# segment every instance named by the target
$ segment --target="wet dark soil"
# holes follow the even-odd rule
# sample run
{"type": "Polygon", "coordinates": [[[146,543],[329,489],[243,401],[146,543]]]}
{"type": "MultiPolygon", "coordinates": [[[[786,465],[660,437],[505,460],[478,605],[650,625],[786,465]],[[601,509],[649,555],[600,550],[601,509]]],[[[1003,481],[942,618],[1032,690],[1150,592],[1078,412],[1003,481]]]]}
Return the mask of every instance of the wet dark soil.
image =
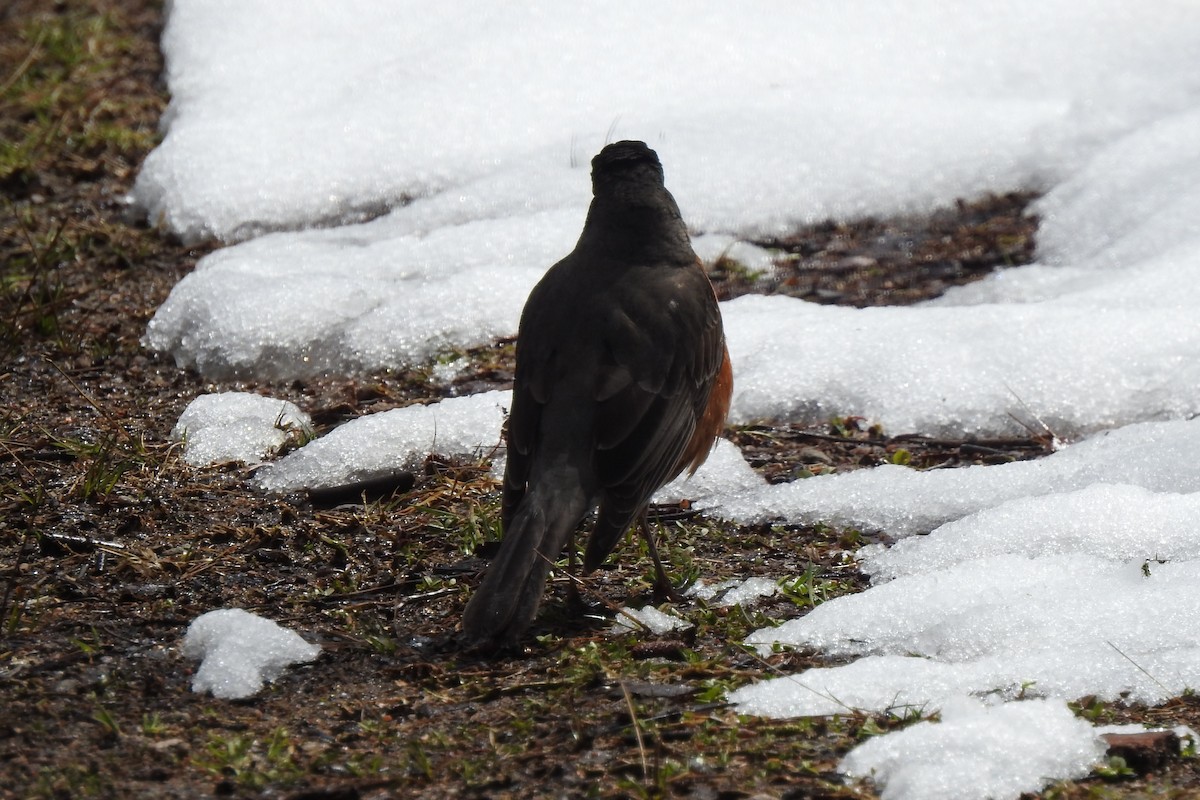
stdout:
{"type": "MultiPolygon", "coordinates": [[[[145,324],[173,286],[212,246],[191,248],[129,216],[123,198],[151,146],[166,99],[157,47],[163,9],[149,0],[21,1],[0,9],[0,139],[0,247],[3,369],[0,373],[0,797],[284,797],[298,800],[400,797],[872,797],[871,786],[846,784],[836,763],[858,741],[902,722],[856,714],[789,722],[742,718],[721,702],[727,688],[823,662],[813,653],[782,652],[762,658],[740,644],[746,633],[865,586],[848,555],[863,538],[855,531],[776,525],[738,526],[676,507],[655,510],[671,570],[679,580],[784,577],[786,591],[748,607],[721,608],[693,600],[673,606],[693,627],[675,634],[611,633],[614,607],[650,603],[653,569],[636,539],[622,544],[608,566],[582,582],[583,607],[572,602],[565,572],[556,573],[536,626],[520,650],[483,658],[458,651],[452,633],[497,532],[497,491],[486,461],[427,460],[407,488],[372,502],[319,507],[304,495],[266,496],[252,488],[241,465],[193,469],[182,462],[169,431],[188,401],[202,392],[242,388],[291,399],[315,416],[320,433],[359,415],[511,382],[511,341],[471,350],[472,369],[449,385],[432,381],[428,368],[291,383],[213,384],[139,345],[145,324]],[[193,693],[179,642],[188,623],[205,610],[241,606],[281,622],[324,647],[317,662],[290,670],[255,699],[230,703],[193,693]]],[[[710,266],[719,293],[783,292],[818,302],[859,306],[915,302],[1030,258],[1037,229],[1026,194],[968,199],[928,217],[821,224],[768,244],[782,251],[778,271],[758,276],[729,261],[710,266]]],[[[1038,457],[1048,451],[1044,438],[952,441],[885,432],[849,415],[816,427],[764,423],[725,432],[771,482],[892,462],[925,469],[1038,457]]],[[[1175,759],[1144,776],[1095,778],[1058,787],[1058,797],[1186,796],[1200,789],[1190,761],[1175,759]]],[[[1083,703],[1089,718],[1200,724],[1194,697],[1149,710],[1083,703]]]]}

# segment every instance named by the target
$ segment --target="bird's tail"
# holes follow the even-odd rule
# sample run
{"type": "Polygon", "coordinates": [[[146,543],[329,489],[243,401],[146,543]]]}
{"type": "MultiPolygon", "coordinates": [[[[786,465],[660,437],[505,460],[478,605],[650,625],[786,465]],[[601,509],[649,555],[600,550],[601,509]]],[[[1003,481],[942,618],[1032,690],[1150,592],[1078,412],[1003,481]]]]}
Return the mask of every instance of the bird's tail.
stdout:
{"type": "Polygon", "coordinates": [[[468,647],[497,647],[515,644],[536,616],[550,569],[588,510],[588,498],[577,480],[548,481],[544,479],[533,484],[521,503],[506,530],[498,553],[492,561],[485,577],[466,607],[463,618],[463,633],[468,647]]]}

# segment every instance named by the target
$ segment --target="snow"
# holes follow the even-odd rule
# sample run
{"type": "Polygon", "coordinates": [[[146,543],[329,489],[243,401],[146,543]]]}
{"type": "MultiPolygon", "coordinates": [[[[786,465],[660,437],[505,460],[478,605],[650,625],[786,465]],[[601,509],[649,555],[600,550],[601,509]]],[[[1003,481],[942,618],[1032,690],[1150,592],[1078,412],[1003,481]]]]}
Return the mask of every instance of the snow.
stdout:
{"type": "Polygon", "coordinates": [[[863,569],[878,581],[943,569],[966,560],[1004,554],[1017,554],[1031,559],[1073,552],[1086,552],[1114,562],[1183,562],[1200,558],[1200,542],[1194,526],[1200,518],[1200,493],[1157,492],[1124,483],[1095,483],[1082,489],[1010,500],[942,525],[928,535],[905,538],[889,548],[876,546],[860,551],[863,569]]]}
{"type": "Polygon", "coordinates": [[[478,343],[513,332],[526,295],[545,269],[572,247],[583,219],[583,206],[579,210],[547,212],[526,217],[518,228],[512,221],[478,220],[434,230],[409,230],[394,214],[360,226],[266,236],[207,256],[179,283],[148,325],[146,341],[152,348],[174,352],[177,363],[217,378],[258,377],[285,378],[392,366],[421,360],[460,344],[478,343]]]}
{"type": "Polygon", "coordinates": [[[238,239],[266,229],[283,231],[211,254],[176,288],[149,326],[145,342],[210,377],[286,377],[394,367],[513,332],[527,290],[576,238],[589,197],[586,164],[607,136],[641,136],[660,151],[671,187],[694,230],[721,238],[699,249],[712,259],[741,235],[782,232],[797,222],[922,210],[982,191],[1046,185],[1046,264],[1024,271],[1036,279],[1003,277],[935,307],[858,310],[820,307],[787,298],[748,298],[728,304],[726,314],[737,379],[734,420],[861,414],[899,431],[1012,430],[1011,411],[1038,416],[1065,436],[1194,410],[1200,335],[1188,312],[1197,296],[1195,145],[1192,131],[1200,80],[1190,66],[1198,10],[1172,3],[1151,18],[1115,1],[1082,8],[1028,1],[1002,10],[948,10],[935,2],[797,11],[780,5],[680,14],[669,5],[622,10],[506,8],[503,14],[465,14],[453,3],[422,12],[417,26],[406,8],[370,3],[306,8],[282,21],[269,3],[177,3],[165,39],[173,96],[164,144],[147,160],[134,194],[151,215],[185,236],[238,239]],[[291,230],[359,218],[366,208],[389,212],[367,224],[291,230]],[[1140,242],[1134,262],[1119,259],[1121,243],[1140,242]]]}
{"type": "Polygon", "coordinates": [[[1045,696],[1071,698],[1092,694],[1103,699],[1158,704],[1200,683],[1200,600],[1188,595],[1200,575],[1200,561],[1149,565],[1145,576],[1142,562],[1121,563],[1074,553],[1033,559],[1015,555],[978,558],[953,567],[905,577],[824,603],[803,617],[752,633],[746,641],[768,651],[777,644],[811,648],[827,654],[860,657],[846,666],[811,669],[791,680],[786,676],[739,689],[729,698],[748,711],[774,717],[837,713],[852,708],[879,714],[911,706],[934,711],[955,695],[1045,696]]]}
{"type": "Polygon", "coordinates": [[[431,453],[459,456],[484,457],[500,445],[500,430],[512,392],[489,392],[461,398],[453,398],[425,406],[415,405],[361,417],[339,427],[327,435],[260,469],[254,478],[263,489],[282,492],[298,489],[343,485],[392,471],[398,466],[413,466],[431,453]]]}
{"type": "Polygon", "coordinates": [[[291,437],[303,440],[311,434],[311,418],[292,403],[246,392],[223,392],[201,395],[191,401],[178,420],[172,432],[172,438],[184,444],[183,459],[193,466],[235,461],[254,463],[266,456],[277,452],[291,437]]]}
{"type": "Polygon", "coordinates": [[[653,635],[660,636],[671,631],[685,629],[691,627],[691,623],[677,615],[665,612],[651,605],[647,605],[640,609],[629,607],[622,607],[614,619],[612,630],[617,633],[621,633],[646,631],[653,635]]]}
{"type": "Polygon", "coordinates": [[[308,643],[296,633],[272,621],[238,608],[226,608],[208,612],[194,619],[187,629],[182,648],[185,657],[202,661],[192,681],[192,691],[199,693],[210,692],[219,699],[242,699],[256,695],[266,681],[275,681],[291,664],[312,662],[321,652],[320,646],[308,643]]]}
{"type": "MultiPolygon", "coordinates": [[[[771,255],[748,241],[820,220],[924,212],[985,191],[1040,189],[1037,263],[998,273],[918,307],[830,308],[783,297],[745,297],[722,305],[735,373],[734,422],[862,415],[891,433],[1000,434],[1047,429],[1067,445],[1042,461],[927,472],[892,466],[768,487],[726,442],[692,479],[664,488],[658,499],[688,498],[710,513],[745,522],[823,523],[884,532],[899,541],[855,554],[875,583],[864,593],[827,602],[803,618],[750,637],[759,647],[798,646],[838,655],[849,662],[757,683],[730,695],[742,712],[778,716],[867,710],[941,709],[942,719],[876,738],[847,756],[843,769],[884,783],[887,796],[939,797],[939,787],[977,785],[956,770],[995,777],[990,796],[1007,797],[1086,770],[1095,753],[1087,724],[1069,718],[1062,702],[1085,694],[1154,703],[1200,685],[1196,597],[1200,415],[1200,74],[1193,65],[1200,7],[1172,0],[1149,14],[1133,4],[1018,1],[994,8],[916,0],[911,3],[597,6],[467,8],[465,3],[298,3],[175,0],[163,41],[172,96],[162,145],[145,161],[133,198],[149,217],[187,239],[236,243],[208,255],[178,284],[148,326],[144,343],[213,380],[268,380],[391,369],[438,359],[437,380],[453,376],[461,349],[514,333],[528,288],[575,243],[589,199],[588,161],[606,140],[641,137],[657,150],[702,257],[769,271],[771,255]],[[928,759],[961,740],[991,763],[928,759]]],[[[496,458],[506,396],[494,393],[363,417],[259,470],[254,479],[271,491],[345,483],[439,452],[496,458]]],[[[188,460],[259,459],[273,443],[201,456],[201,427],[184,421],[188,460]]]]}
{"type": "Polygon", "coordinates": [[[1142,423],[1100,433],[1039,460],[941,470],[923,471],[892,465],[768,486],[762,483],[716,486],[698,498],[698,506],[719,508],[724,516],[748,523],[777,519],[807,523],[821,522],[868,531],[885,530],[894,537],[928,532],[944,523],[1011,500],[1079,490],[1095,484],[1128,484],[1160,492],[1193,493],[1200,491],[1200,464],[1194,456],[1200,445],[1200,418],[1186,421],[1142,423]]]}
{"type": "Polygon", "coordinates": [[[773,596],[780,590],[776,581],[759,576],[743,580],[729,579],[711,585],[707,584],[701,579],[687,590],[686,595],[697,597],[707,602],[721,607],[752,604],[756,599],[773,596]]]}
{"type": "MultiPolygon", "coordinates": [[[[1200,684],[1200,606],[1186,588],[1200,576],[1200,545],[1195,538],[1200,471],[1193,456],[1200,420],[1133,425],[1091,438],[1038,461],[923,472],[894,466],[811,479],[755,491],[760,514],[792,521],[825,519],[905,537],[890,547],[867,546],[856,554],[875,585],[862,593],[829,601],[801,618],[751,634],[748,641],[764,650],[780,645],[813,648],[825,653],[858,658],[843,666],[820,668],[742,688],[730,696],[744,711],[779,716],[837,713],[851,708],[879,712],[908,708],[935,710],[957,695],[1077,697],[1092,694],[1107,699],[1156,704],[1200,684]]],[[[720,513],[730,513],[717,496],[708,498],[720,513]]],[[[742,496],[737,509],[755,507],[742,496]]]]}
{"type": "Polygon", "coordinates": [[[1092,725],[1074,716],[1062,701],[1031,700],[990,707],[965,698],[943,709],[941,722],[919,722],[891,735],[874,737],[852,750],[841,763],[841,770],[852,776],[871,777],[882,787],[882,800],[983,800],[1039,791],[1050,774],[1064,779],[1084,777],[1106,751],[1092,725]]]}

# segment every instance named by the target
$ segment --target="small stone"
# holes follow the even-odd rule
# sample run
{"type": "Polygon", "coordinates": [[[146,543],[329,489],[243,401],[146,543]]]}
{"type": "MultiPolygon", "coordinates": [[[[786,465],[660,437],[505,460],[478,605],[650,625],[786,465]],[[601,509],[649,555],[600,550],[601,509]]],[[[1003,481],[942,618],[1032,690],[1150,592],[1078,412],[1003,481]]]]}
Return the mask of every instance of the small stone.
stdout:
{"type": "Polygon", "coordinates": [[[640,642],[631,649],[631,655],[637,659],[643,659],[660,658],[675,661],[683,661],[685,645],[682,641],[674,640],[655,640],[657,641],[640,642]]]}
{"type": "Polygon", "coordinates": [[[819,449],[810,446],[801,448],[797,453],[798,460],[803,463],[819,463],[831,466],[834,462],[831,457],[819,449]]]}
{"type": "Polygon", "coordinates": [[[1101,736],[1108,746],[1107,755],[1121,757],[1130,768],[1141,774],[1149,772],[1161,766],[1168,760],[1179,755],[1180,749],[1180,739],[1174,731],[1163,730],[1140,733],[1108,733],[1101,736]]]}

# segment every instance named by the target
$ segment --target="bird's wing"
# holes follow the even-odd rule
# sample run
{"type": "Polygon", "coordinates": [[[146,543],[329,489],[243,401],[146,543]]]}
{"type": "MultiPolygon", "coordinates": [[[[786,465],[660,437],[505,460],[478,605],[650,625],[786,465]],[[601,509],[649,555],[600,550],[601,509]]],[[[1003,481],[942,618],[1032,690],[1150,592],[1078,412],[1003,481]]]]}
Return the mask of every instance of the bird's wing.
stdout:
{"type": "Polygon", "coordinates": [[[516,352],[516,366],[512,399],[506,424],[506,460],[502,496],[502,525],[506,531],[519,504],[526,493],[543,413],[553,382],[552,369],[559,342],[545,331],[554,327],[553,322],[548,325],[545,310],[553,311],[554,305],[546,302],[546,296],[553,294],[553,282],[562,271],[563,260],[554,266],[530,294],[522,316],[516,352]]]}
{"type": "Polygon", "coordinates": [[[654,268],[625,282],[632,290],[621,292],[604,329],[608,346],[606,370],[609,380],[601,382],[596,411],[597,477],[603,492],[600,513],[585,556],[585,569],[593,569],[603,562],[629,524],[656,490],[682,471],[681,457],[702,415],[724,355],[724,338],[716,300],[704,271],[697,265],[673,270],[654,268]]]}
{"type": "MultiPolygon", "coordinates": [[[[525,495],[534,470],[565,458],[575,461],[589,496],[593,486],[590,463],[593,439],[587,426],[591,415],[582,406],[592,404],[593,382],[597,374],[597,304],[586,303],[594,293],[585,283],[592,271],[582,268],[574,252],[553,266],[531,292],[522,315],[516,353],[516,373],[506,432],[507,454],[502,501],[502,520],[505,530],[525,495]]],[[[622,377],[609,373],[608,380],[621,384],[622,377]]]]}

